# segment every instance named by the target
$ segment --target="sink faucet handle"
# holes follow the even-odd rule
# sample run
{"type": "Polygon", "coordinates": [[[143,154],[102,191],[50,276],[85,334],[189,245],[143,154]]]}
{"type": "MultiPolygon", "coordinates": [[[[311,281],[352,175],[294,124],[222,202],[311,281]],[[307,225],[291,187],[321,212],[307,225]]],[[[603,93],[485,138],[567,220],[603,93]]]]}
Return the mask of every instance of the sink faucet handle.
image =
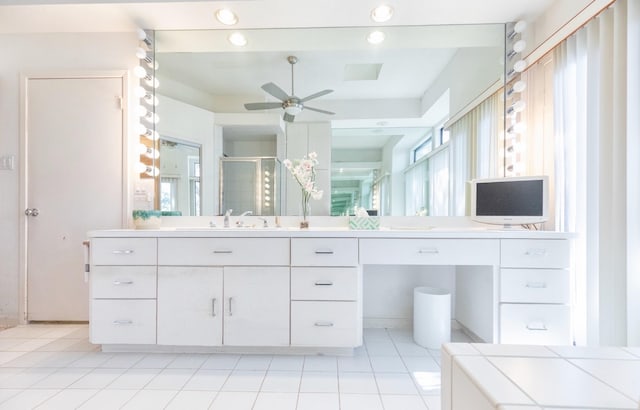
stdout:
{"type": "Polygon", "coordinates": [[[263,221],[263,227],[266,228],[268,227],[268,222],[266,218],[262,217],[258,217],[258,219],[263,221]]]}

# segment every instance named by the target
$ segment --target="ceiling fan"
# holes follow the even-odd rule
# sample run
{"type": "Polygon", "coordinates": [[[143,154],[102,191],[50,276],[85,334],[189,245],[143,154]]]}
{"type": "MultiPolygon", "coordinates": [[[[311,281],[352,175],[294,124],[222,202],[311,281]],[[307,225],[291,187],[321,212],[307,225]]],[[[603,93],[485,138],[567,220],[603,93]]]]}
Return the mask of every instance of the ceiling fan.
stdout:
{"type": "Polygon", "coordinates": [[[291,95],[287,95],[285,91],[272,82],[264,84],[261,88],[266,92],[282,102],[266,102],[248,103],[244,105],[247,110],[261,110],[279,108],[285,109],[283,119],[288,122],[293,122],[296,115],[305,109],[331,115],[336,114],[332,112],[316,108],[305,106],[304,103],[310,100],[333,92],[333,90],[327,89],[318,92],[303,98],[298,98],[294,92],[294,65],[298,62],[298,58],[294,56],[288,56],[287,60],[291,66],[291,95]]]}

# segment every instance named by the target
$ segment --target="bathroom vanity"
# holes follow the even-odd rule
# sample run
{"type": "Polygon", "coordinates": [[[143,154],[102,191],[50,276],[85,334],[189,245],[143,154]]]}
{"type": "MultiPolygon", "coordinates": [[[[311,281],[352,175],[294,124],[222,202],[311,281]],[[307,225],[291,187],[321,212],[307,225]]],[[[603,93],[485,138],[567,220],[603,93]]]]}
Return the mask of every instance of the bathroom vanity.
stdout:
{"type": "MultiPolygon", "coordinates": [[[[385,229],[366,231],[331,228],[302,230],[289,228],[168,228],[155,230],[107,230],[90,232],[90,340],[108,350],[155,350],[266,351],[348,349],[362,345],[363,309],[363,283],[368,265],[455,265],[455,318],[464,328],[484,341],[496,343],[571,344],[570,307],[570,234],[541,231],[503,231],[472,229],[431,229],[427,230],[385,229]]],[[[389,282],[394,280],[394,269],[389,269],[389,282]]]]}

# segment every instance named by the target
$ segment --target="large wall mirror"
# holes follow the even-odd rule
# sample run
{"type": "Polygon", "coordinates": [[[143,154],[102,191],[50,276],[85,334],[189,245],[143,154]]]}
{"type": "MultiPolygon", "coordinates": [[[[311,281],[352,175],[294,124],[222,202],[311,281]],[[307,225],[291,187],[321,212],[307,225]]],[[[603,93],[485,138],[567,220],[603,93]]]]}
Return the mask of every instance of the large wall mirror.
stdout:
{"type": "MultiPolygon", "coordinates": [[[[330,133],[308,145],[327,144],[324,167],[328,168],[327,214],[343,215],[352,213],[355,205],[383,215],[420,214],[397,202],[408,195],[403,183],[394,180],[394,175],[409,167],[415,155],[434,151],[447,142],[443,126],[481,98],[502,87],[504,74],[504,49],[505,29],[503,24],[479,25],[242,30],[246,43],[243,47],[230,44],[231,30],[156,31],[156,57],[159,63],[160,132],[170,132],[182,140],[202,146],[201,181],[202,215],[221,214],[220,159],[273,157],[282,162],[288,155],[287,145],[299,143],[286,138],[292,123],[283,120],[284,109],[246,110],[244,103],[274,103],[278,100],[261,88],[265,83],[273,83],[290,95],[292,91],[301,98],[328,89],[334,91],[305,102],[306,106],[335,113],[333,115],[306,109],[296,115],[293,124],[310,123],[330,123],[330,133]],[[374,45],[366,40],[374,30],[384,33],[384,41],[374,45]],[[293,67],[293,78],[288,56],[296,56],[298,61],[293,67]]],[[[279,192],[286,204],[286,192],[279,192]]],[[[248,204],[237,211],[250,210],[248,204]]]]}

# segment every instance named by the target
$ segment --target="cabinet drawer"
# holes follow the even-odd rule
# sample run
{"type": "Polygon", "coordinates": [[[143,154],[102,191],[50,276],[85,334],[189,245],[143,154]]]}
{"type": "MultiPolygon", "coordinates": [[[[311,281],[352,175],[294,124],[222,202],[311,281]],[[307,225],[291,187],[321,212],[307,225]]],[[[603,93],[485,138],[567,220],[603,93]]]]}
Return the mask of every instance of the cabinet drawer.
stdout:
{"type": "Polygon", "coordinates": [[[506,302],[529,303],[559,303],[561,304],[570,302],[570,282],[569,271],[564,269],[501,269],[500,284],[500,302],[506,302]]]}
{"type": "Polygon", "coordinates": [[[157,260],[157,240],[154,238],[95,238],[91,240],[91,263],[94,265],[155,265],[157,260]]]}
{"type": "Polygon", "coordinates": [[[92,343],[97,344],[156,344],[156,300],[91,300],[90,338],[92,343]]]}
{"type": "Polygon", "coordinates": [[[358,268],[320,268],[309,267],[305,268],[291,268],[291,300],[356,300],[358,295],[358,268]]]}
{"type": "Polygon", "coordinates": [[[551,240],[529,239],[506,239],[501,241],[501,267],[542,268],[568,268],[570,263],[570,248],[568,240],[551,240]]]}
{"type": "Polygon", "coordinates": [[[362,344],[360,329],[362,325],[361,320],[358,315],[357,302],[327,302],[305,301],[293,301],[291,305],[291,346],[298,346],[356,347],[362,344]]]}
{"type": "Polygon", "coordinates": [[[293,238],[291,241],[291,266],[358,266],[358,240],[355,238],[293,238]]]}
{"type": "Polygon", "coordinates": [[[179,266],[285,266],[289,266],[289,238],[160,238],[158,242],[159,256],[158,265],[179,266]]]}
{"type": "Polygon", "coordinates": [[[360,239],[360,258],[362,264],[373,264],[462,265],[497,265],[499,260],[499,241],[490,239],[360,239]]]}
{"type": "Polygon", "coordinates": [[[558,345],[566,345],[571,343],[570,320],[570,307],[566,305],[532,304],[500,304],[500,343],[515,344],[558,345]]]}
{"type": "Polygon", "coordinates": [[[91,271],[91,297],[101,299],[121,299],[134,298],[143,299],[147,298],[151,299],[156,298],[156,266],[94,266],[91,271]]]}

